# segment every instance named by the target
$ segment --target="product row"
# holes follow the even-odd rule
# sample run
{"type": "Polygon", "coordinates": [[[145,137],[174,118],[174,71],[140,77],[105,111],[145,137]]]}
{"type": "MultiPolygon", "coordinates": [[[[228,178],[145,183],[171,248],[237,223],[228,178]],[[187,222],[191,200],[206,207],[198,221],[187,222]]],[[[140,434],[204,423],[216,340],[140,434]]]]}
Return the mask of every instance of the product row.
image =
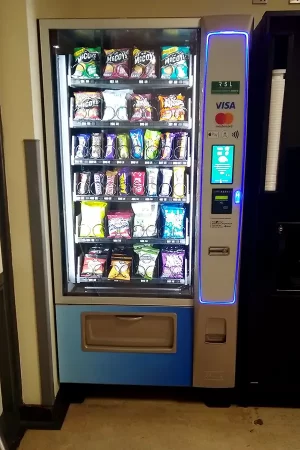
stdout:
{"type": "Polygon", "coordinates": [[[80,159],[84,158],[99,159],[106,159],[110,160],[117,159],[127,159],[164,160],[186,160],[188,152],[189,137],[187,132],[169,132],[163,133],[159,131],[147,129],[135,129],[128,132],[130,133],[103,133],[81,134],[74,136],[74,140],[73,144],[75,148],[74,157],[80,159]]]}
{"type": "Polygon", "coordinates": [[[186,177],[185,172],[186,166],[177,166],[172,168],[166,168],[148,167],[144,170],[133,170],[128,167],[124,167],[117,169],[93,172],[88,171],[75,174],[76,194],[80,196],[88,195],[97,196],[106,196],[110,197],[117,196],[126,196],[171,197],[180,201],[187,196],[186,177]]]}
{"type": "Polygon", "coordinates": [[[155,121],[182,121],[187,120],[187,113],[186,100],[185,96],[181,94],[161,95],[155,96],[149,93],[145,94],[138,94],[129,89],[112,90],[108,89],[103,91],[82,91],[74,92],[74,120],[94,120],[113,121],[111,120],[137,122],[144,121],[148,122],[155,121]]]}
{"type": "Polygon", "coordinates": [[[156,78],[158,72],[157,61],[160,60],[160,79],[183,80],[188,79],[189,75],[189,68],[190,48],[186,46],[163,46],[159,57],[154,50],[142,50],[136,47],[132,49],[128,48],[114,49],[105,49],[102,54],[102,47],[78,47],[74,49],[74,71],[72,75],[73,78],[99,79],[101,76],[105,79],[124,79],[128,78],[137,79],[147,79],[156,78]],[[105,59],[104,68],[101,62],[105,59]]]}
{"type": "Polygon", "coordinates": [[[80,275],[83,278],[101,278],[106,277],[110,280],[130,281],[134,275],[143,279],[152,280],[153,278],[183,280],[185,276],[185,249],[182,247],[165,247],[158,249],[151,245],[135,245],[132,247],[119,247],[111,248],[107,246],[99,246],[91,247],[88,252],[84,254],[80,275]]]}
{"type": "Polygon", "coordinates": [[[120,238],[127,239],[145,237],[159,237],[163,239],[184,239],[186,227],[186,209],[184,205],[180,204],[164,204],[160,206],[156,203],[140,202],[142,203],[132,203],[128,210],[112,210],[108,211],[108,204],[104,202],[90,201],[85,201],[81,203],[81,221],[78,225],[79,237],[116,238],[120,238]]]}

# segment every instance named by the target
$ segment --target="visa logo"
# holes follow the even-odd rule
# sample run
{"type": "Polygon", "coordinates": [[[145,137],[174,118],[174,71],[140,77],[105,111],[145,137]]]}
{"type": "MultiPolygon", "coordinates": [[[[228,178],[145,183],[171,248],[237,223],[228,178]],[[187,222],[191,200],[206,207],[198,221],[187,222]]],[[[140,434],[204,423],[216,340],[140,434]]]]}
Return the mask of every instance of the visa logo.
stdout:
{"type": "Polygon", "coordinates": [[[235,109],[235,102],[227,102],[221,101],[223,102],[218,102],[217,101],[216,106],[218,110],[223,109],[235,109]]]}

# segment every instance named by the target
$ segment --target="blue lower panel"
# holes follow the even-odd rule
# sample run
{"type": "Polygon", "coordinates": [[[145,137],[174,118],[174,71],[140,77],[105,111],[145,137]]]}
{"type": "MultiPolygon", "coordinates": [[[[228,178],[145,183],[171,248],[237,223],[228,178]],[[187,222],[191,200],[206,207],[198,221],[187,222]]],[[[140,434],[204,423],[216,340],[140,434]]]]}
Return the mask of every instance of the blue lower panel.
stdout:
{"type": "Polygon", "coordinates": [[[175,307],[108,306],[74,305],[56,305],[56,312],[58,348],[60,381],[68,383],[87,383],[137,385],[175,386],[192,386],[193,321],[193,308],[175,307]],[[177,317],[177,353],[132,353],[110,352],[86,352],[81,349],[81,312],[109,312],[119,314],[126,312],[130,314],[155,313],[175,313],[177,317]]]}

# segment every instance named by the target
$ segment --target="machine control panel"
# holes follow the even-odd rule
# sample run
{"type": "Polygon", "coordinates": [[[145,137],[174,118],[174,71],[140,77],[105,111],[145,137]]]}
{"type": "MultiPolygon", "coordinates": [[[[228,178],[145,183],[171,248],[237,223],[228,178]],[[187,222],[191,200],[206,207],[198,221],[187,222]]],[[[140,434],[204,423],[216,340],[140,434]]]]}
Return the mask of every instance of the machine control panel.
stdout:
{"type": "Polygon", "coordinates": [[[232,214],[232,198],[233,190],[231,189],[212,189],[212,198],[211,213],[214,214],[232,214]]]}

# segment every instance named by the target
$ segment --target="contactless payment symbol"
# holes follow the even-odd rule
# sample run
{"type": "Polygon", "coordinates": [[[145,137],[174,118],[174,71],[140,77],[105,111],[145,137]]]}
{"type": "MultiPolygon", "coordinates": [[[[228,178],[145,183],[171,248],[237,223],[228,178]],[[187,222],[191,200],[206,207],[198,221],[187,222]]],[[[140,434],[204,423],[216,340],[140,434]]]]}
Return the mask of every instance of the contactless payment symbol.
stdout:
{"type": "Polygon", "coordinates": [[[229,113],[221,113],[223,112],[216,114],[215,119],[216,124],[221,125],[230,125],[232,124],[234,119],[234,115],[233,114],[228,112],[229,113]]]}

